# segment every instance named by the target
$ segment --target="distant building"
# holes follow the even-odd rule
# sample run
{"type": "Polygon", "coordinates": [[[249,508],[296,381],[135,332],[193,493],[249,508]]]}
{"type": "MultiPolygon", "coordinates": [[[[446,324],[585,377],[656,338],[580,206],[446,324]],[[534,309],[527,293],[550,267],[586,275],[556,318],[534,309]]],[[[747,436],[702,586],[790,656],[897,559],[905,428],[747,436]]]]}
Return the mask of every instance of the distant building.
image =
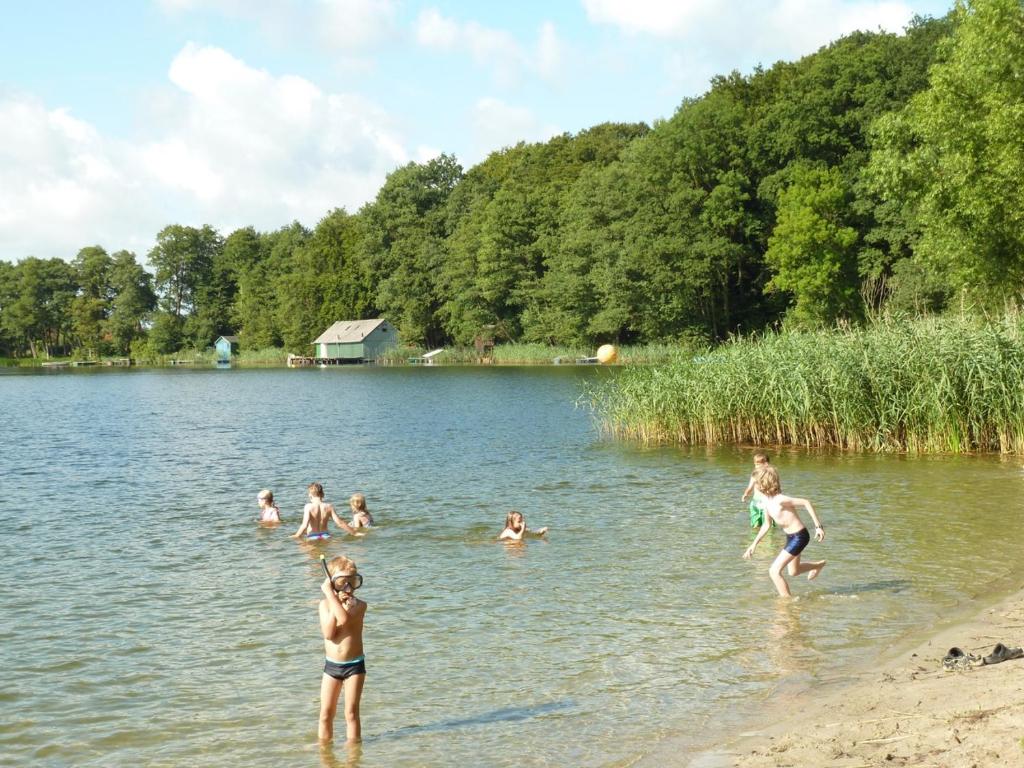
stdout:
{"type": "Polygon", "coordinates": [[[332,325],[312,343],[314,358],[345,360],[373,360],[398,344],[397,329],[385,319],[372,319],[370,320],[344,320],[336,322],[332,325]]]}
{"type": "Polygon", "coordinates": [[[218,359],[223,360],[230,360],[231,356],[238,353],[239,349],[239,340],[237,336],[231,335],[229,336],[221,336],[216,340],[214,345],[216,349],[218,359]]]}

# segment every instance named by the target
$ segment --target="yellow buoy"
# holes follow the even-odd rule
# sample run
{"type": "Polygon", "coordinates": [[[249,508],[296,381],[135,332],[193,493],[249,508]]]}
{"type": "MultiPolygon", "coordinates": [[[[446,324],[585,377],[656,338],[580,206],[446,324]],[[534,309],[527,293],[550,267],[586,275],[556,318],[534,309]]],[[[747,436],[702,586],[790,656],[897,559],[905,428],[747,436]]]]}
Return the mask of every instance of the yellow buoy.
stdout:
{"type": "Polygon", "coordinates": [[[598,348],[596,355],[598,361],[603,364],[608,364],[616,362],[618,352],[615,346],[611,344],[605,344],[598,348]]]}

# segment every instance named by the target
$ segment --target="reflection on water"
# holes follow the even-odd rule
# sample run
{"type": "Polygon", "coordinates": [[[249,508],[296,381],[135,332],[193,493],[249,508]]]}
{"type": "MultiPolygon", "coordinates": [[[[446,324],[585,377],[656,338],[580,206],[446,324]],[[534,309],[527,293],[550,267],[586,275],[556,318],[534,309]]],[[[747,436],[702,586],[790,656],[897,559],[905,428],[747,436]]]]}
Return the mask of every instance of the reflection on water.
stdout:
{"type": "Polygon", "coordinates": [[[750,540],[747,511],[739,499],[749,477],[750,449],[648,449],[602,441],[584,411],[573,407],[582,377],[609,375],[608,370],[551,369],[119,371],[61,375],[0,374],[1,559],[8,577],[0,581],[1,755],[17,764],[180,766],[358,765],[362,768],[434,765],[539,766],[663,765],[773,692],[813,682],[956,607],[965,590],[997,589],[1013,574],[1024,537],[1020,466],[991,457],[915,458],[784,451],[773,457],[786,490],[812,498],[829,534],[808,556],[830,562],[819,580],[791,579],[795,601],[778,601],[766,572],[784,540],[773,532],[749,562],[740,557],[750,540]],[[323,647],[317,624],[321,554],[351,556],[365,577],[367,682],[362,702],[363,746],[315,747],[323,647]],[[364,537],[337,536],[325,542],[294,542],[308,483],[321,481],[334,502],[363,491],[379,525],[364,537]],[[514,545],[495,542],[509,508],[550,529],[546,537],[514,545]],[[275,529],[254,524],[254,493],[272,488],[286,522],[275,529]]]}

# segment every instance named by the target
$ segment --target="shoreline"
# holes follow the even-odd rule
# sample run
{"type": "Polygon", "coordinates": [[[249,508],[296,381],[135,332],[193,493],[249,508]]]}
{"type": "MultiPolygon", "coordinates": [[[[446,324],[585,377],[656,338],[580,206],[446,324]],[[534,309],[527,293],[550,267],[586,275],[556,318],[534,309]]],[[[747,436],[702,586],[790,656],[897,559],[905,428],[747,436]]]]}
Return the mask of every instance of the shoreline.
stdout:
{"type": "Polygon", "coordinates": [[[950,621],[924,630],[925,638],[906,638],[880,653],[880,664],[844,671],[839,682],[766,698],[761,716],[741,721],[741,732],[716,742],[676,764],[683,768],[822,768],[866,768],[877,765],[964,768],[987,766],[1024,766],[1024,665],[1024,658],[958,671],[946,671],[941,660],[953,646],[980,657],[989,654],[998,642],[1011,647],[1024,646],[1024,582],[1015,577],[1015,592],[961,614],[950,621]]]}

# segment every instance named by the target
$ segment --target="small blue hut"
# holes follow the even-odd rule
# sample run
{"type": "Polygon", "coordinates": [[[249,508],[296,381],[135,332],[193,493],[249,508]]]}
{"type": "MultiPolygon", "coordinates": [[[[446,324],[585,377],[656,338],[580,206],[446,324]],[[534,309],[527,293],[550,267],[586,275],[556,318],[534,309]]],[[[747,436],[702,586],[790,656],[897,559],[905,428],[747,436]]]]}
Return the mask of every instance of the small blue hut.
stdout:
{"type": "Polygon", "coordinates": [[[229,336],[221,336],[216,340],[214,345],[217,352],[218,361],[230,361],[232,355],[237,354],[239,350],[239,340],[237,336],[231,335],[229,336]]]}

